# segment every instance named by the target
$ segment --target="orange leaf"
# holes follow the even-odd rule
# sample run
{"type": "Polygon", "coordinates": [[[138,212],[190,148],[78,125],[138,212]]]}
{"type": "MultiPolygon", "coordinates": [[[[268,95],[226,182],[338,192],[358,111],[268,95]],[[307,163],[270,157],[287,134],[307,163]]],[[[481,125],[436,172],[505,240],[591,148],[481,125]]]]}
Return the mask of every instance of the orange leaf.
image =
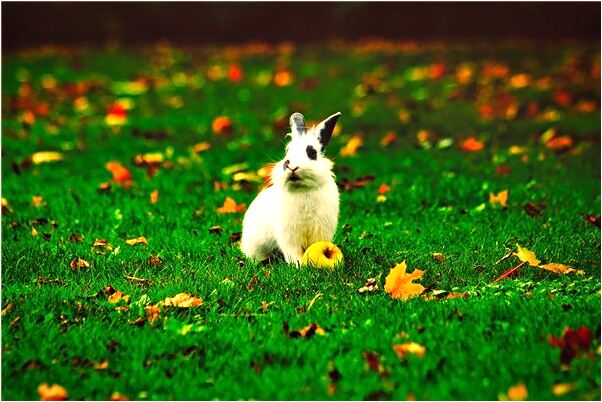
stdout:
{"type": "Polygon", "coordinates": [[[379,195],[381,195],[385,194],[385,193],[390,191],[391,189],[387,184],[383,183],[382,183],[378,189],[377,191],[379,195]]]}
{"type": "Polygon", "coordinates": [[[46,401],[53,401],[68,400],[68,394],[65,388],[60,385],[56,384],[51,385],[50,387],[47,383],[43,383],[38,386],[37,391],[39,395],[41,400],[46,401]]]}
{"type": "Polygon", "coordinates": [[[108,368],[109,366],[109,361],[106,359],[102,359],[101,361],[94,365],[94,369],[97,370],[104,370],[108,368]]]}
{"type": "Polygon", "coordinates": [[[140,236],[142,237],[139,237],[131,239],[125,241],[125,243],[131,246],[137,245],[138,244],[142,244],[147,245],[147,240],[144,236],[140,236]]]}
{"type": "Polygon", "coordinates": [[[244,77],[243,71],[240,65],[234,63],[229,66],[228,74],[228,78],[231,82],[235,82],[237,83],[241,81],[244,77]]]}
{"type": "Polygon", "coordinates": [[[166,306],[171,306],[183,308],[199,307],[199,306],[203,305],[203,299],[195,296],[189,293],[180,293],[172,298],[166,298],[162,303],[166,306]]]}
{"type": "Polygon", "coordinates": [[[231,133],[232,129],[232,123],[230,119],[226,116],[218,116],[213,120],[212,125],[212,129],[215,135],[216,134],[227,134],[231,133]]]}
{"type": "Polygon", "coordinates": [[[110,398],[111,401],[128,401],[129,399],[128,397],[117,392],[113,392],[110,398]]]}
{"type": "Polygon", "coordinates": [[[412,283],[413,280],[420,279],[425,272],[416,268],[410,275],[406,273],[407,266],[405,260],[390,270],[390,272],[385,279],[385,284],[384,288],[387,293],[391,295],[391,297],[398,299],[406,300],[414,296],[420,295],[425,289],[422,285],[416,283],[412,283]]]}
{"type": "Polygon", "coordinates": [[[461,141],[459,145],[461,150],[465,152],[476,152],[480,151],[485,147],[484,142],[481,141],[473,137],[469,137],[461,141]]]}
{"type": "Polygon", "coordinates": [[[396,136],[394,132],[389,132],[381,139],[380,144],[381,146],[385,147],[389,146],[396,141],[396,136]]]}
{"type": "Polygon", "coordinates": [[[565,136],[556,136],[551,139],[545,143],[545,146],[549,149],[556,151],[570,149],[573,145],[573,141],[571,137],[565,136]]]}
{"type": "Polygon", "coordinates": [[[121,301],[124,301],[125,303],[129,303],[131,299],[129,295],[125,295],[120,291],[115,291],[115,292],[111,294],[108,298],[108,302],[112,304],[115,304],[121,301]]]}
{"type": "Polygon", "coordinates": [[[198,143],[193,146],[193,150],[195,153],[199,153],[210,149],[211,148],[211,144],[208,142],[200,142],[202,143],[198,143]]]}
{"type": "Polygon", "coordinates": [[[105,165],[106,169],[110,171],[113,176],[113,180],[118,184],[122,185],[126,187],[130,187],[132,183],[132,176],[129,170],[120,163],[116,161],[110,161],[105,165]]]}
{"type": "Polygon", "coordinates": [[[541,265],[540,268],[559,274],[566,274],[573,273],[581,275],[585,274],[584,273],[584,271],[575,269],[573,267],[558,263],[548,263],[550,264],[541,265]]]}
{"type": "Polygon", "coordinates": [[[520,383],[516,385],[509,388],[506,395],[502,394],[498,395],[500,400],[505,401],[521,401],[526,399],[528,395],[527,389],[524,383],[520,383]]]}
{"type": "Polygon", "coordinates": [[[157,190],[153,190],[150,194],[150,200],[151,204],[156,204],[159,198],[159,191],[157,190]]]}
{"type": "Polygon", "coordinates": [[[288,70],[280,70],[275,73],[273,79],[275,85],[279,87],[290,86],[293,82],[293,74],[288,70]]]}
{"type": "Polygon", "coordinates": [[[35,207],[39,207],[47,204],[44,201],[42,196],[32,196],[32,203],[35,207]]]}
{"type": "Polygon", "coordinates": [[[340,154],[342,156],[352,156],[356,154],[358,149],[362,146],[363,142],[363,138],[359,135],[355,135],[349,139],[346,145],[342,148],[341,147],[340,154]]]}
{"type": "Polygon", "coordinates": [[[244,212],[246,209],[246,205],[244,204],[237,205],[235,200],[229,197],[226,197],[223,206],[218,208],[217,212],[221,214],[228,214],[233,213],[244,212]]]}
{"type": "Polygon", "coordinates": [[[161,308],[157,305],[148,305],[144,308],[145,310],[146,318],[150,324],[154,324],[152,323],[160,318],[160,314],[161,308]]]}
{"type": "Polygon", "coordinates": [[[492,193],[490,193],[489,198],[489,202],[493,205],[494,205],[498,204],[504,208],[508,207],[507,206],[508,196],[508,190],[503,190],[496,195],[492,193]]]}
{"type": "Polygon", "coordinates": [[[417,356],[422,358],[426,352],[426,348],[418,343],[412,342],[407,342],[409,343],[397,344],[392,346],[394,351],[400,359],[404,359],[408,354],[413,354],[417,356]]]}

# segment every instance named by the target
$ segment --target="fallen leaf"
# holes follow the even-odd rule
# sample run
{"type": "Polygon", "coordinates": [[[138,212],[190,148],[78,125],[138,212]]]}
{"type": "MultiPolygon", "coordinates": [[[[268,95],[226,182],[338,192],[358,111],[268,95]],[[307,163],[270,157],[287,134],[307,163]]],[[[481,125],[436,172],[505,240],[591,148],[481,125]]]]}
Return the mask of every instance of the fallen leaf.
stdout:
{"type": "Polygon", "coordinates": [[[90,263],[85,260],[80,258],[76,258],[78,259],[74,260],[70,263],[70,267],[72,270],[88,268],[90,267],[90,263]]]}
{"type": "Polygon", "coordinates": [[[30,156],[31,162],[36,165],[44,163],[57,162],[63,160],[63,156],[60,152],[46,151],[42,151],[40,152],[36,152],[30,156]]]}
{"type": "Polygon", "coordinates": [[[126,187],[130,187],[132,184],[132,176],[129,170],[120,163],[116,161],[110,161],[105,165],[106,169],[110,171],[113,176],[113,181],[120,185],[126,187]]]}
{"type": "Polygon", "coordinates": [[[556,136],[551,139],[545,143],[546,148],[556,151],[560,151],[570,149],[573,145],[573,141],[571,137],[565,136],[556,136]]]}
{"type": "Polygon", "coordinates": [[[469,137],[464,139],[459,143],[459,145],[460,149],[465,152],[476,152],[480,151],[484,149],[485,143],[473,137],[469,137]]]}
{"type": "Polygon", "coordinates": [[[532,202],[528,202],[524,207],[525,212],[530,216],[535,217],[535,216],[539,216],[542,214],[542,210],[546,207],[545,206],[541,204],[537,204],[532,202]]]}
{"type": "Polygon", "coordinates": [[[325,330],[318,325],[314,323],[308,325],[298,330],[289,331],[288,323],[284,321],[283,325],[283,329],[286,335],[292,338],[304,338],[308,339],[316,335],[325,336],[325,330]]]}
{"type": "Polygon", "coordinates": [[[380,144],[383,147],[387,147],[394,143],[396,139],[396,134],[393,132],[389,132],[381,139],[380,144]]]}
{"type": "Polygon", "coordinates": [[[12,310],[14,306],[13,303],[8,303],[1,311],[1,316],[3,316],[3,318],[6,314],[12,310]]]}
{"type": "Polygon", "coordinates": [[[371,292],[376,292],[379,288],[376,278],[370,278],[365,282],[364,286],[359,289],[359,293],[364,293],[368,292],[373,293],[371,292]]]}
{"type": "Polygon", "coordinates": [[[119,126],[124,125],[127,121],[127,110],[122,103],[117,102],[109,107],[106,114],[105,119],[105,123],[109,126],[119,126]]]}
{"type": "Polygon", "coordinates": [[[163,263],[163,260],[158,256],[151,256],[148,261],[149,263],[149,265],[159,265],[163,263]]]}
{"type": "Polygon", "coordinates": [[[2,197],[1,200],[1,210],[3,215],[12,213],[13,211],[9,204],[8,200],[6,198],[2,197]]]}
{"type": "Polygon", "coordinates": [[[126,304],[130,303],[131,299],[129,295],[125,295],[120,291],[115,291],[115,292],[111,294],[108,298],[108,302],[112,304],[115,304],[123,300],[126,304]]]}
{"type": "Polygon", "coordinates": [[[31,236],[33,237],[37,237],[38,235],[38,230],[34,227],[36,226],[32,226],[31,229],[31,236]]]}
{"type": "Polygon", "coordinates": [[[446,258],[442,253],[436,252],[434,252],[430,255],[438,262],[443,262],[447,259],[446,258]]]}
{"type": "Polygon", "coordinates": [[[556,396],[561,396],[566,394],[570,392],[575,389],[577,385],[574,383],[557,383],[552,386],[552,393],[556,396]]]}
{"type": "Polygon", "coordinates": [[[107,192],[111,190],[111,184],[108,182],[104,182],[98,185],[100,186],[97,187],[97,191],[101,193],[103,192],[107,192]]]}
{"type": "Polygon", "coordinates": [[[338,185],[338,186],[345,191],[350,191],[354,189],[363,187],[374,181],[376,177],[371,175],[358,178],[351,181],[344,177],[338,185]]]}
{"type": "Polygon", "coordinates": [[[341,156],[351,156],[356,155],[357,151],[363,144],[363,140],[362,136],[358,135],[355,135],[348,140],[347,144],[343,146],[339,152],[341,156]]]}
{"type": "Polygon", "coordinates": [[[109,363],[108,359],[102,359],[101,361],[94,365],[94,369],[97,370],[104,370],[108,368],[109,367],[109,363]]]}
{"type": "Polygon", "coordinates": [[[384,288],[387,293],[391,295],[391,297],[398,299],[406,300],[414,296],[420,295],[425,289],[425,287],[416,283],[412,283],[413,280],[420,279],[425,272],[416,268],[410,275],[406,273],[407,266],[405,260],[390,270],[390,272],[385,279],[385,284],[384,288]]]}
{"type": "Polygon", "coordinates": [[[139,154],[134,157],[134,162],[136,166],[141,167],[157,167],[161,165],[164,160],[164,156],[162,152],[152,152],[154,153],[139,154]]]}
{"type": "Polygon", "coordinates": [[[566,274],[573,273],[581,275],[585,274],[583,270],[578,270],[572,267],[563,264],[557,263],[548,263],[550,264],[540,265],[539,267],[546,270],[559,274],[566,274]]]}
{"type": "Polygon", "coordinates": [[[242,81],[244,77],[243,71],[240,65],[235,63],[231,63],[229,67],[227,75],[229,81],[237,83],[242,81]]]}
{"type": "Polygon", "coordinates": [[[560,361],[562,365],[569,365],[573,359],[583,354],[588,353],[591,345],[592,337],[591,331],[586,326],[582,326],[576,330],[574,330],[569,327],[565,328],[561,338],[548,337],[548,343],[552,346],[561,348],[560,361]]]}
{"type": "Polygon", "coordinates": [[[46,206],[47,205],[42,196],[32,196],[32,203],[34,207],[46,206]]]}
{"type": "Polygon", "coordinates": [[[588,215],[585,218],[588,222],[598,227],[599,229],[601,226],[601,219],[599,215],[595,215],[592,214],[588,215]]]}
{"type": "Polygon", "coordinates": [[[390,191],[391,191],[391,189],[387,184],[383,183],[382,183],[378,189],[377,192],[379,195],[382,195],[390,191]]]}
{"type": "Polygon", "coordinates": [[[507,208],[508,194],[508,190],[503,190],[496,195],[496,194],[492,193],[489,194],[489,200],[490,204],[495,205],[499,205],[503,208],[507,208]]]}
{"type": "Polygon", "coordinates": [[[147,245],[147,239],[143,236],[142,236],[135,238],[126,240],[125,243],[131,246],[137,245],[138,244],[142,244],[147,245]]]}
{"type": "Polygon", "coordinates": [[[273,81],[276,86],[281,87],[288,86],[292,84],[294,80],[294,78],[292,72],[288,70],[279,70],[274,74],[273,81]]]}
{"type": "Polygon", "coordinates": [[[212,129],[214,134],[229,134],[232,132],[233,126],[231,120],[226,116],[218,116],[213,120],[212,125],[212,129]]]}
{"type": "Polygon", "coordinates": [[[425,347],[415,342],[406,342],[408,343],[396,344],[392,346],[392,347],[397,356],[401,359],[403,359],[409,354],[413,354],[421,358],[425,355],[426,351],[425,347]]]}
{"type": "Polygon", "coordinates": [[[100,239],[96,238],[92,246],[94,248],[99,248],[98,252],[100,253],[104,253],[106,249],[107,250],[111,251],[113,250],[113,246],[108,243],[106,239],[100,239]]]}
{"type": "Polygon", "coordinates": [[[208,150],[211,148],[211,144],[208,142],[202,142],[194,145],[192,149],[193,149],[193,152],[198,153],[208,150]]]}
{"type": "Polygon", "coordinates": [[[50,386],[46,383],[43,383],[38,386],[37,391],[39,395],[41,400],[46,401],[53,401],[68,400],[68,394],[65,388],[58,384],[54,384],[50,386]]]}
{"type": "Polygon", "coordinates": [[[203,305],[203,299],[195,296],[189,293],[180,293],[175,296],[171,298],[166,298],[161,304],[165,306],[171,306],[183,308],[187,308],[198,307],[203,305]]]}
{"type": "Polygon", "coordinates": [[[147,321],[152,325],[154,322],[160,318],[160,314],[161,310],[160,306],[156,305],[148,305],[144,307],[144,308],[147,321]]]}
{"type": "Polygon", "coordinates": [[[110,400],[113,401],[128,401],[129,399],[128,397],[124,395],[117,392],[113,392],[111,395],[110,400]]]}
{"type": "Polygon", "coordinates": [[[536,257],[535,253],[525,248],[524,248],[517,244],[517,247],[518,251],[512,254],[518,257],[521,261],[526,262],[531,266],[538,267],[539,267],[540,262],[536,257]]]}
{"type": "Polygon", "coordinates": [[[228,214],[233,213],[244,212],[246,209],[246,204],[243,204],[237,205],[235,200],[229,197],[226,197],[226,198],[223,205],[217,209],[217,212],[221,214],[228,214]]]}
{"type": "Polygon", "coordinates": [[[502,401],[521,401],[526,399],[528,395],[527,389],[524,383],[521,383],[516,385],[509,388],[506,394],[500,394],[498,398],[502,401]]]}
{"type": "Polygon", "coordinates": [[[381,361],[380,357],[377,352],[367,351],[363,351],[362,354],[367,365],[369,369],[377,373],[381,376],[387,375],[381,361]]]}
{"type": "Polygon", "coordinates": [[[222,230],[221,226],[216,225],[209,228],[209,231],[210,233],[219,234],[217,235],[221,234],[222,230]]]}
{"type": "Polygon", "coordinates": [[[153,190],[150,194],[150,200],[151,204],[156,204],[159,198],[159,191],[157,190],[153,190]]]}

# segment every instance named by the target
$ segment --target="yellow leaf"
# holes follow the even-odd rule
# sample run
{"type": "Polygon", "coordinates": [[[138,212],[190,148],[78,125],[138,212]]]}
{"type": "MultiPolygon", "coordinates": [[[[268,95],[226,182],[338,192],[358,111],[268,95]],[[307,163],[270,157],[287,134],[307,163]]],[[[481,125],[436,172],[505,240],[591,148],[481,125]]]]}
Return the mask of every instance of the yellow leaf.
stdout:
{"type": "Polygon", "coordinates": [[[131,239],[125,241],[125,243],[131,246],[137,245],[138,244],[142,244],[147,245],[147,241],[145,237],[144,236],[140,236],[142,237],[139,237],[131,239]]]}
{"type": "Polygon", "coordinates": [[[223,206],[218,208],[217,212],[221,214],[227,214],[231,213],[244,212],[246,209],[246,205],[244,204],[237,205],[235,200],[229,197],[226,197],[223,206]]]}
{"type": "Polygon", "coordinates": [[[31,160],[33,164],[39,164],[59,161],[63,160],[63,156],[60,152],[46,151],[38,152],[31,155],[31,160]]]}
{"type": "Polygon", "coordinates": [[[108,302],[114,304],[118,303],[118,302],[123,300],[124,302],[129,303],[130,301],[130,297],[129,295],[125,295],[120,291],[116,291],[108,297],[108,302]]]}
{"type": "Polygon", "coordinates": [[[171,306],[183,308],[199,307],[199,306],[203,305],[203,299],[195,296],[189,293],[180,293],[172,298],[167,298],[162,302],[166,306],[171,306]]]}
{"type": "Polygon", "coordinates": [[[42,196],[32,196],[32,202],[33,206],[38,207],[46,205],[46,202],[44,201],[42,196]]]}
{"type": "Polygon", "coordinates": [[[577,387],[575,383],[557,383],[559,384],[554,384],[552,388],[552,391],[555,396],[561,396],[566,394],[570,392],[577,387]]]}
{"type": "Polygon", "coordinates": [[[208,142],[202,142],[198,143],[193,146],[193,150],[195,153],[199,153],[207,150],[211,148],[211,144],[208,142]]]}
{"type": "Polygon", "coordinates": [[[109,361],[106,359],[102,359],[100,362],[94,365],[94,369],[99,370],[104,370],[108,368],[109,366],[109,361]]]}
{"type": "Polygon", "coordinates": [[[566,274],[573,273],[581,275],[585,274],[584,273],[584,271],[575,269],[575,268],[563,264],[557,263],[548,263],[550,264],[541,265],[540,268],[559,274],[566,274]]]}
{"type": "Polygon", "coordinates": [[[36,228],[33,225],[31,228],[31,233],[32,237],[36,237],[38,236],[38,232],[36,228]]]}
{"type": "Polygon", "coordinates": [[[519,258],[522,262],[527,262],[530,266],[539,267],[540,262],[536,257],[535,253],[525,248],[523,248],[519,245],[517,243],[517,246],[518,252],[514,253],[513,254],[519,258]]]}
{"type": "Polygon", "coordinates": [[[352,156],[356,154],[358,149],[362,146],[363,142],[363,138],[359,135],[354,135],[356,136],[351,137],[347,143],[342,149],[341,147],[340,154],[342,156],[352,156]]]}
{"type": "Polygon", "coordinates": [[[392,346],[394,351],[400,359],[405,358],[407,354],[413,354],[417,356],[422,358],[426,352],[426,348],[418,343],[412,342],[409,342],[401,344],[396,344],[392,346]]]}
{"type": "Polygon", "coordinates": [[[155,190],[150,193],[150,200],[151,204],[155,204],[158,201],[159,197],[159,191],[157,190],[155,190]]]}
{"type": "Polygon", "coordinates": [[[405,260],[395,266],[386,277],[384,289],[392,297],[398,299],[406,300],[411,297],[419,295],[426,289],[421,285],[416,283],[412,283],[413,280],[421,278],[424,273],[422,270],[416,269],[410,274],[406,273],[407,266],[405,260]]]}
{"type": "Polygon", "coordinates": [[[524,383],[521,383],[516,385],[509,388],[506,394],[502,394],[498,395],[500,400],[505,401],[521,401],[526,399],[528,395],[527,389],[524,383]]]}
{"type": "Polygon", "coordinates": [[[41,400],[46,401],[55,401],[64,400],[68,399],[68,394],[65,388],[58,384],[54,384],[50,386],[46,383],[43,383],[38,386],[37,391],[39,395],[41,400]]]}
{"type": "Polygon", "coordinates": [[[508,190],[503,190],[496,195],[492,193],[490,193],[489,198],[489,202],[493,205],[499,204],[501,207],[505,208],[507,207],[508,195],[508,190]]]}

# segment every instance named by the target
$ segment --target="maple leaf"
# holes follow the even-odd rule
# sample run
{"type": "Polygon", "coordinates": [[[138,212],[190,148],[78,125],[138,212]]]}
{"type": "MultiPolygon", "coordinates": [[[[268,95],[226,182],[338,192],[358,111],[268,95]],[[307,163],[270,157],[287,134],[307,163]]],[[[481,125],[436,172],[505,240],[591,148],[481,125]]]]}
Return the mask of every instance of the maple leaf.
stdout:
{"type": "Polygon", "coordinates": [[[203,299],[195,296],[189,293],[180,293],[175,296],[171,298],[166,298],[161,304],[165,306],[171,306],[183,308],[187,308],[198,307],[203,305],[203,299]]]}
{"type": "Polygon", "coordinates": [[[79,258],[75,259],[77,260],[73,260],[70,264],[70,268],[73,270],[85,268],[89,268],[90,266],[89,262],[86,261],[86,260],[79,258]]]}
{"type": "Polygon", "coordinates": [[[130,187],[132,184],[132,176],[129,170],[123,166],[120,162],[116,161],[110,161],[105,165],[106,169],[110,171],[113,176],[113,181],[120,185],[126,187],[130,187]]]}
{"type": "Polygon", "coordinates": [[[509,388],[506,394],[502,394],[498,395],[499,399],[502,401],[521,401],[526,399],[528,395],[527,389],[524,383],[520,383],[516,385],[509,388]]]}
{"type": "Polygon", "coordinates": [[[562,365],[569,365],[573,359],[588,352],[591,345],[592,337],[591,331],[586,326],[582,326],[576,330],[574,330],[569,327],[565,328],[561,338],[549,337],[547,342],[552,346],[561,348],[560,360],[562,365]]]}
{"type": "Polygon", "coordinates": [[[397,356],[401,359],[403,359],[409,354],[413,354],[421,358],[425,355],[426,351],[425,347],[415,342],[406,342],[408,343],[396,344],[392,346],[392,347],[397,356]]]}
{"type": "Polygon", "coordinates": [[[214,134],[230,134],[232,131],[233,126],[231,121],[229,117],[225,116],[218,116],[213,120],[212,125],[212,129],[214,134]]]}
{"type": "Polygon", "coordinates": [[[489,200],[490,204],[495,205],[499,205],[503,208],[507,208],[508,194],[508,190],[504,190],[495,195],[494,193],[490,193],[489,198],[489,200]]]}
{"type": "Polygon", "coordinates": [[[425,272],[416,268],[410,275],[406,273],[407,266],[405,261],[403,261],[390,270],[390,272],[385,279],[385,284],[384,288],[387,293],[391,295],[393,298],[405,300],[414,296],[420,295],[425,289],[425,287],[419,284],[413,282],[413,280],[420,279],[425,272]]]}
{"type": "Polygon", "coordinates": [[[43,383],[38,386],[37,391],[39,395],[41,400],[46,401],[59,401],[68,399],[68,394],[65,388],[58,384],[54,384],[50,386],[46,383],[43,383]]]}
{"type": "Polygon", "coordinates": [[[536,257],[535,253],[525,248],[524,248],[517,244],[517,247],[518,251],[512,254],[518,257],[522,262],[525,262],[534,267],[539,267],[540,262],[536,257]]]}
{"type": "Polygon", "coordinates": [[[142,244],[147,245],[147,239],[143,236],[142,236],[135,238],[126,240],[125,243],[131,246],[137,245],[138,244],[142,244]]]}
{"type": "Polygon", "coordinates": [[[357,151],[363,144],[363,139],[361,135],[355,135],[349,139],[346,145],[341,148],[340,152],[339,152],[341,156],[352,156],[356,155],[357,151]]]}
{"type": "Polygon", "coordinates": [[[217,209],[217,212],[221,214],[228,214],[233,213],[244,212],[246,209],[246,204],[243,204],[237,205],[235,200],[229,197],[226,197],[226,198],[223,205],[217,209]]]}
{"type": "Polygon", "coordinates": [[[156,204],[159,198],[159,191],[157,190],[153,190],[150,194],[150,200],[151,204],[156,204]]]}
{"type": "Polygon", "coordinates": [[[459,145],[460,149],[465,152],[476,152],[480,151],[484,149],[485,143],[473,137],[469,137],[464,139],[459,143],[459,145]]]}
{"type": "Polygon", "coordinates": [[[55,162],[63,160],[63,156],[60,152],[46,151],[39,151],[41,152],[36,152],[30,156],[31,162],[36,165],[44,163],[55,162]]]}

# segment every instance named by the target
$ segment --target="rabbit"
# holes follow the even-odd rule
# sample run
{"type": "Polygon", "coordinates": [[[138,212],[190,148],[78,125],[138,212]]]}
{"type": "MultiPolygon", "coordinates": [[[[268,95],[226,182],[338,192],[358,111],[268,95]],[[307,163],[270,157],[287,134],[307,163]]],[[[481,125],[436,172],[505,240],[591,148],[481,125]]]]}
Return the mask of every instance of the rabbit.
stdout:
{"type": "Polygon", "coordinates": [[[341,113],[335,113],[310,129],[306,129],[304,116],[297,112],[290,116],[291,140],[286,147],[286,154],[282,160],[274,164],[271,173],[271,183],[259,193],[250,205],[244,217],[241,244],[242,251],[249,258],[256,261],[266,259],[277,249],[281,251],[287,263],[300,265],[304,252],[309,246],[318,241],[332,241],[337,227],[339,212],[339,193],[332,170],[334,163],[323,155],[331,137],[337,121],[341,113]]]}

